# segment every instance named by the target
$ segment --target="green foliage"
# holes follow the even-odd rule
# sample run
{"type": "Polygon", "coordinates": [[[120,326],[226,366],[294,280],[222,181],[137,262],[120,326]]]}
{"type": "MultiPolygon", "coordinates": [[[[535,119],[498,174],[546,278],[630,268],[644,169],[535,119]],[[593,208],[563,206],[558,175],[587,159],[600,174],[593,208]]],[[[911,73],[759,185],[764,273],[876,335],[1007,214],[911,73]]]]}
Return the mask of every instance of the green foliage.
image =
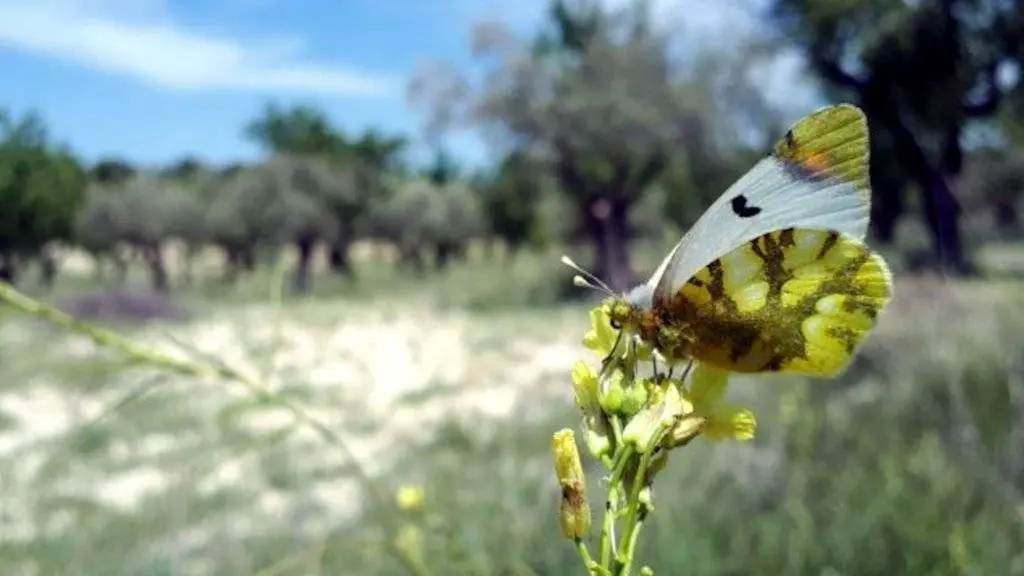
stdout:
{"type": "Polygon", "coordinates": [[[51,143],[42,119],[34,114],[27,114],[20,118],[13,117],[4,110],[0,110],[0,254],[23,253],[35,253],[49,241],[70,239],[76,212],[85,199],[86,178],[83,169],[68,151],[51,143]]]}
{"type": "Polygon", "coordinates": [[[481,199],[483,215],[488,221],[490,232],[505,242],[511,250],[515,250],[529,242],[537,232],[539,206],[542,195],[552,188],[540,167],[531,163],[523,150],[510,153],[501,163],[496,174],[480,175],[476,187],[481,199]]]}
{"type": "Polygon", "coordinates": [[[262,146],[269,151],[281,153],[289,153],[299,155],[316,155],[336,153],[342,145],[341,139],[323,112],[310,106],[298,106],[288,109],[275,104],[268,104],[261,115],[248,124],[243,131],[244,135],[262,146]]]}

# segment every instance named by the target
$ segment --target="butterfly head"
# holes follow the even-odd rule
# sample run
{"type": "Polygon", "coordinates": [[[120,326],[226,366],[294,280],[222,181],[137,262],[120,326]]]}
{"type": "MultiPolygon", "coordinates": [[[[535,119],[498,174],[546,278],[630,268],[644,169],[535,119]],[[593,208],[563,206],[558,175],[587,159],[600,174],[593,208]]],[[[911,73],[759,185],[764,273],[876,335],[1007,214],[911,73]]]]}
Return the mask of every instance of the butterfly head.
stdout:
{"type": "Polygon", "coordinates": [[[645,284],[634,288],[621,297],[611,300],[607,305],[608,315],[613,328],[629,331],[641,342],[653,345],[665,360],[671,364],[691,359],[695,337],[691,326],[682,323],[665,321],[665,316],[654,306],[653,289],[645,284]]]}
{"type": "Polygon", "coordinates": [[[635,287],[623,295],[613,290],[604,282],[591,273],[585,270],[567,257],[563,255],[562,262],[578,273],[573,280],[575,285],[597,291],[606,296],[605,306],[612,327],[618,330],[627,330],[634,333],[650,332],[656,328],[653,310],[653,290],[645,284],[635,287]]]}
{"type": "Polygon", "coordinates": [[[655,308],[654,299],[654,289],[646,283],[635,287],[624,294],[617,293],[595,276],[580,267],[567,257],[563,256],[562,262],[579,273],[574,277],[574,283],[578,286],[593,289],[607,296],[604,306],[612,328],[633,334],[639,341],[654,345],[665,359],[671,363],[687,360],[691,357],[695,338],[692,327],[662,322],[661,316],[655,308]]]}

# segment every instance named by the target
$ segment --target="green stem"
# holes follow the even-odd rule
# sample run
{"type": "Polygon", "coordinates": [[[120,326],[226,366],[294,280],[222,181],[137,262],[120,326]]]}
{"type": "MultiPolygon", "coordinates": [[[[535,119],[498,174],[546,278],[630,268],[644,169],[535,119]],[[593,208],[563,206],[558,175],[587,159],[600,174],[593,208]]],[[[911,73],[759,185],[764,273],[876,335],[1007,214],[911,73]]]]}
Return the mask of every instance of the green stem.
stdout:
{"type": "Polygon", "coordinates": [[[608,490],[606,499],[605,514],[602,527],[600,548],[601,566],[606,570],[610,569],[612,560],[617,556],[616,543],[615,523],[619,515],[619,507],[623,478],[626,468],[631,461],[634,453],[631,447],[621,444],[622,448],[612,459],[613,464],[608,483],[608,490]]]}
{"type": "Polygon", "coordinates": [[[639,529],[642,523],[640,495],[646,483],[646,472],[651,462],[651,452],[646,452],[641,455],[639,466],[628,496],[625,520],[626,524],[616,557],[616,569],[615,573],[621,576],[629,576],[634,559],[635,550],[639,535],[639,529]]]}
{"type": "Polygon", "coordinates": [[[619,497],[618,490],[618,485],[610,483],[608,489],[605,509],[600,541],[600,564],[602,568],[607,569],[610,567],[614,544],[615,534],[614,522],[618,512],[617,502],[619,497]]]}
{"type": "Polygon", "coordinates": [[[585,542],[581,539],[576,539],[575,542],[577,550],[587,570],[587,575],[593,575],[595,564],[590,554],[585,542]]]}
{"type": "Polygon", "coordinates": [[[644,520],[638,517],[628,537],[625,547],[625,555],[627,559],[620,573],[621,576],[629,576],[631,570],[640,533],[644,520]]]}

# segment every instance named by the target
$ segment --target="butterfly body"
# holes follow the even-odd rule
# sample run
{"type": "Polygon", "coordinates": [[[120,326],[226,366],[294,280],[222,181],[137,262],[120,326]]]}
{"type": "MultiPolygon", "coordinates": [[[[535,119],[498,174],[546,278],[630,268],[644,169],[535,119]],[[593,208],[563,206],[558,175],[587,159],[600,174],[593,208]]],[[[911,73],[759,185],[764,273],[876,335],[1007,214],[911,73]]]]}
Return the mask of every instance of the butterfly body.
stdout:
{"type": "Polygon", "coordinates": [[[866,119],[857,107],[842,105],[822,109],[799,121],[759,163],[720,196],[671,251],[648,282],[613,300],[608,310],[613,324],[653,347],[669,360],[696,360],[741,373],[788,372],[831,377],[842,371],[892,296],[892,278],[884,259],[865,244],[870,208],[866,119]]]}

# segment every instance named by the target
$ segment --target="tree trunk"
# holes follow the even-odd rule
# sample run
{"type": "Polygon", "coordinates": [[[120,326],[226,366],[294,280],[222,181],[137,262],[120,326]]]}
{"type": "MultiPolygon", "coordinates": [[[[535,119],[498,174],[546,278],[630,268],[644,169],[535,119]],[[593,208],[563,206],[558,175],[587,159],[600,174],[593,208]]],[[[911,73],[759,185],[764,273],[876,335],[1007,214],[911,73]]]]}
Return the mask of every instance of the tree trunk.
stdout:
{"type": "Polygon", "coordinates": [[[399,265],[403,267],[408,267],[416,277],[421,277],[425,274],[426,268],[421,249],[414,246],[407,246],[403,244],[399,248],[399,265]]]}
{"type": "Polygon", "coordinates": [[[329,250],[329,267],[334,272],[354,280],[356,279],[356,274],[351,262],[350,254],[349,250],[351,242],[350,238],[341,238],[330,245],[329,250]]]}
{"type": "MultiPolygon", "coordinates": [[[[875,161],[869,165],[869,174],[872,190],[872,200],[870,218],[870,226],[877,241],[883,245],[892,245],[895,241],[897,226],[905,212],[904,193],[906,182],[901,178],[888,172],[882,163],[875,161]]],[[[876,138],[877,131],[873,131],[872,138],[873,149],[871,151],[872,157],[882,157],[876,138]]]]}
{"type": "Polygon", "coordinates": [[[39,255],[40,273],[40,281],[42,286],[47,289],[52,289],[55,284],[57,272],[57,265],[56,258],[52,252],[46,249],[39,255]]]}
{"type": "Polygon", "coordinates": [[[255,245],[249,245],[244,247],[240,253],[240,261],[245,271],[250,272],[255,272],[257,266],[256,249],[255,245]]]}
{"type": "Polygon", "coordinates": [[[189,287],[193,286],[195,278],[195,261],[200,251],[199,247],[190,243],[185,246],[185,251],[183,256],[182,285],[189,287]]]}
{"type": "Polygon", "coordinates": [[[625,292],[637,284],[637,277],[631,266],[631,261],[628,246],[628,201],[621,197],[598,196],[587,201],[582,207],[584,224],[595,252],[594,270],[590,271],[616,291],[625,292]]]}
{"type": "Polygon", "coordinates": [[[151,282],[154,290],[160,292],[166,292],[169,288],[168,276],[163,258],[163,254],[159,245],[155,246],[148,246],[143,249],[143,256],[151,272],[151,282]]]}
{"type": "Polygon", "coordinates": [[[106,279],[105,269],[106,257],[103,253],[90,251],[89,253],[93,261],[93,276],[94,282],[100,285],[104,284],[106,279]]]}
{"type": "Polygon", "coordinates": [[[434,265],[436,271],[442,271],[448,268],[455,255],[455,249],[452,243],[442,241],[436,243],[434,247],[435,256],[434,265]]]}
{"type": "Polygon", "coordinates": [[[234,247],[226,244],[222,246],[225,254],[225,258],[222,282],[225,285],[232,285],[237,281],[240,265],[240,258],[238,250],[234,247]]]}
{"type": "Polygon", "coordinates": [[[127,280],[129,261],[128,256],[115,249],[111,254],[111,261],[113,262],[115,269],[115,283],[120,286],[125,284],[127,280]]]}
{"type": "Polygon", "coordinates": [[[314,248],[315,240],[306,238],[297,241],[296,246],[298,253],[298,260],[293,281],[293,288],[296,294],[304,294],[308,293],[311,283],[311,267],[314,248]]]}
{"type": "Polygon", "coordinates": [[[956,138],[957,134],[947,135],[942,158],[936,163],[931,162],[917,138],[903,120],[899,112],[887,95],[872,94],[864,96],[864,106],[869,118],[873,118],[891,135],[897,156],[919,189],[925,220],[932,237],[932,245],[936,263],[944,272],[955,274],[965,274],[969,269],[963,257],[959,218],[959,206],[946,179],[946,170],[955,175],[959,160],[957,156],[959,142],[950,142],[947,138],[956,138]]]}
{"type": "Polygon", "coordinates": [[[14,285],[18,278],[18,268],[16,260],[13,255],[8,253],[9,254],[0,254],[0,280],[8,283],[14,285]]]}
{"type": "Polygon", "coordinates": [[[995,201],[992,206],[993,214],[996,226],[999,231],[1007,231],[1016,230],[1019,226],[1019,217],[1015,203],[1011,199],[995,201]]]}

